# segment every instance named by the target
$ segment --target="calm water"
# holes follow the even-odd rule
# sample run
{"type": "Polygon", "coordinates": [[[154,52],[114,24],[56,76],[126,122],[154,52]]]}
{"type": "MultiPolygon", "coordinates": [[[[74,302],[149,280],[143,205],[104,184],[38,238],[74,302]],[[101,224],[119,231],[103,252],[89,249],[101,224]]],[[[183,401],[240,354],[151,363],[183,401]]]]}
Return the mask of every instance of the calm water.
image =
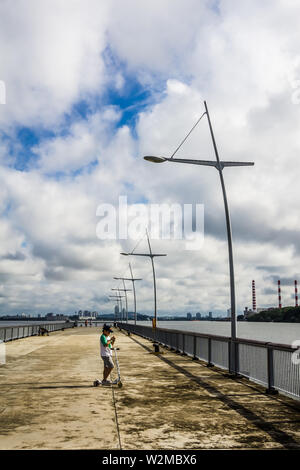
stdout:
{"type": "MultiPolygon", "coordinates": [[[[241,338],[284,344],[290,344],[295,340],[300,340],[300,323],[282,323],[260,322],[237,322],[237,336],[241,338]]],[[[222,336],[230,336],[230,322],[192,321],[162,321],[158,322],[158,327],[180,330],[219,335],[222,336]]],[[[140,324],[151,326],[151,322],[136,322],[140,324]]]]}

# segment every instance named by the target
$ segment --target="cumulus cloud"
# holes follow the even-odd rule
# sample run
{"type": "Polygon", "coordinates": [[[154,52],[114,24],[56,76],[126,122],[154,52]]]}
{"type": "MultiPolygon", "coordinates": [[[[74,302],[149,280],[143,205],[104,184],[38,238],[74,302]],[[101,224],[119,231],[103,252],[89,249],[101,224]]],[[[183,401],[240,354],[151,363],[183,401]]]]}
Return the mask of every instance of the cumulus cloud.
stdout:
{"type": "MultiPolygon", "coordinates": [[[[295,2],[224,1],[212,2],[190,0],[188,5],[181,0],[145,3],[134,0],[101,2],[17,0],[13,5],[2,1],[0,8],[0,79],[6,82],[7,104],[0,107],[1,140],[0,155],[0,242],[0,304],[3,312],[56,310],[70,312],[83,308],[112,311],[107,297],[113,284],[112,276],[128,272],[128,259],[120,256],[120,251],[133,249],[136,240],[99,240],[96,235],[97,207],[102,203],[118,205],[120,195],[126,195],[129,203],[204,203],[205,242],[201,251],[185,251],[183,241],[153,240],[153,249],[167,253],[167,257],[157,260],[159,312],[212,311],[225,313],[230,304],[226,236],[223,203],[218,173],[212,168],[175,164],[153,165],[141,159],[143,155],[170,155],[203,112],[203,100],[207,99],[221,160],[256,161],[252,168],[225,168],[224,173],[232,219],[238,310],[251,303],[251,280],[256,279],[258,306],[276,305],[276,278],[281,276],[287,286],[298,274],[299,254],[298,166],[300,113],[296,93],[300,84],[298,42],[299,5],[295,2]],[[131,96],[126,96],[129,82],[148,93],[141,110],[131,96]],[[24,127],[34,131],[35,142],[20,142],[18,131],[24,127]],[[21,153],[27,164],[25,171],[16,165],[16,155],[21,153]],[[125,116],[129,109],[134,119],[126,122],[125,116]]],[[[181,157],[215,159],[205,116],[176,156],[181,157]]],[[[153,312],[153,295],[150,263],[136,257],[132,261],[135,274],[143,278],[138,290],[138,309],[142,312],[153,312]]],[[[144,238],[138,249],[148,249],[144,238]]]]}
{"type": "Polygon", "coordinates": [[[1,27],[0,37],[1,77],[6,83],[7,99],[5,110],[1,109],[0,119],[2,128],[14,123],[25,125],[54,125],[62,117],[63,113],[69,112],[74,103],[80,99],[82,95],[100,91],[104,84],[105,69],[101,55],[105,47],[105,32],[108,10],[107,3],[90,0],[88,4],[79,0],[69,2],[32,0],[28,2],[24,0],[18,0],[13,7],[7,2],[2,2],[0,7],[1,27]]]}

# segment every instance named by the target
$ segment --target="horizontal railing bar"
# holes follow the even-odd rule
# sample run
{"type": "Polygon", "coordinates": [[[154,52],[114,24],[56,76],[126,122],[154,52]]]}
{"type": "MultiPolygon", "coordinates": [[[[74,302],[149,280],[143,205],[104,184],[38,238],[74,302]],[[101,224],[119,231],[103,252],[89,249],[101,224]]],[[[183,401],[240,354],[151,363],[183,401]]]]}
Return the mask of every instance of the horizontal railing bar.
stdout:
{"type": "MultiPolygon", "coordinates": [[[[24,325],[17,324],[9,326],[0,326],[0,333],[3,329],[4,333],[3,339],[2,341],[6,342],[27,337],[34,336],[38,334],[38,328],[44,328],[48,329],[50,333],[54,331],[57,331],[70,328],[74,326],[74,322],[67,322],[69,323],[61,322],[52,322],[50,323],[36,323],[24,325]],[[21,337],[18,330],[23,328],[23,334],[21,337]],[[24,337],[24,329],[27,328],[27,333],[24,337]],[[17,328],[17,336],[13,333],[17,328]],[[11,331],[11,335],[6,334],[7,331],[11,331]]],[[[2,334],[0,337],[0,342],[1,340],[2,334]]]]}
{"type": "Polygon", "coordinates": [[[6,329],[28,327],[35,326],[40,327],[40,326],[42,327],[46,325],[65,325],[65,326],[69,325],[73,325],[74,322],[66,323],[54,323],[50,322],[52,323],[46,323],[34,324],[36,323],[24,325],[19,324],[7,326],[1,326],[1,323],[0,325],[0,329],[6,329]]]}

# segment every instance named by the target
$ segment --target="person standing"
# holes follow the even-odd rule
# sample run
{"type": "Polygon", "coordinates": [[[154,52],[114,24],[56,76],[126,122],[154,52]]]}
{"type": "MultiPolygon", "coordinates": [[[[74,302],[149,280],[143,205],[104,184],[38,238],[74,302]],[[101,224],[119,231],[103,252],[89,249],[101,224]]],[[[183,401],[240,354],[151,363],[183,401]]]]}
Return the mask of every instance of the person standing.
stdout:
{"type": "Polygon", "coordinates": [[[115,342],[115,336],[110,337],[110,333],[114,333],[110,326],[104,324],[101,337],[100,338],[100,351],[101,357],[104,363],[103,380],[101,385],[108,385],[112,383],[108,379],[111,372],[114,367],[112,356],[112,349],[115,342]]]}

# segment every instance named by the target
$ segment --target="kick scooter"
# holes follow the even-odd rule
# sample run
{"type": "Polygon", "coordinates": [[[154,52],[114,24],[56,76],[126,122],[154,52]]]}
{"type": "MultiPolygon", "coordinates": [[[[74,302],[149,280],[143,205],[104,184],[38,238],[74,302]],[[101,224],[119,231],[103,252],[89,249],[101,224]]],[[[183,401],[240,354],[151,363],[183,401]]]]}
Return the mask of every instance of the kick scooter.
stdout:
{"type": "MultiPolygon", "coordinates": [[[[120,348],[113,348],[115,355],[115,361],[117,369],[117,377],[113,382],[112,380],[111,385],[117,385],[120,389],[123,385],[121,380],[119,364],[118,360],[117,351],[120,348]]],[[[101,383],[103,382],[97,379],[96,379],[93,384],[96,387],[100,385],[106,385],[101,383]]]]}

